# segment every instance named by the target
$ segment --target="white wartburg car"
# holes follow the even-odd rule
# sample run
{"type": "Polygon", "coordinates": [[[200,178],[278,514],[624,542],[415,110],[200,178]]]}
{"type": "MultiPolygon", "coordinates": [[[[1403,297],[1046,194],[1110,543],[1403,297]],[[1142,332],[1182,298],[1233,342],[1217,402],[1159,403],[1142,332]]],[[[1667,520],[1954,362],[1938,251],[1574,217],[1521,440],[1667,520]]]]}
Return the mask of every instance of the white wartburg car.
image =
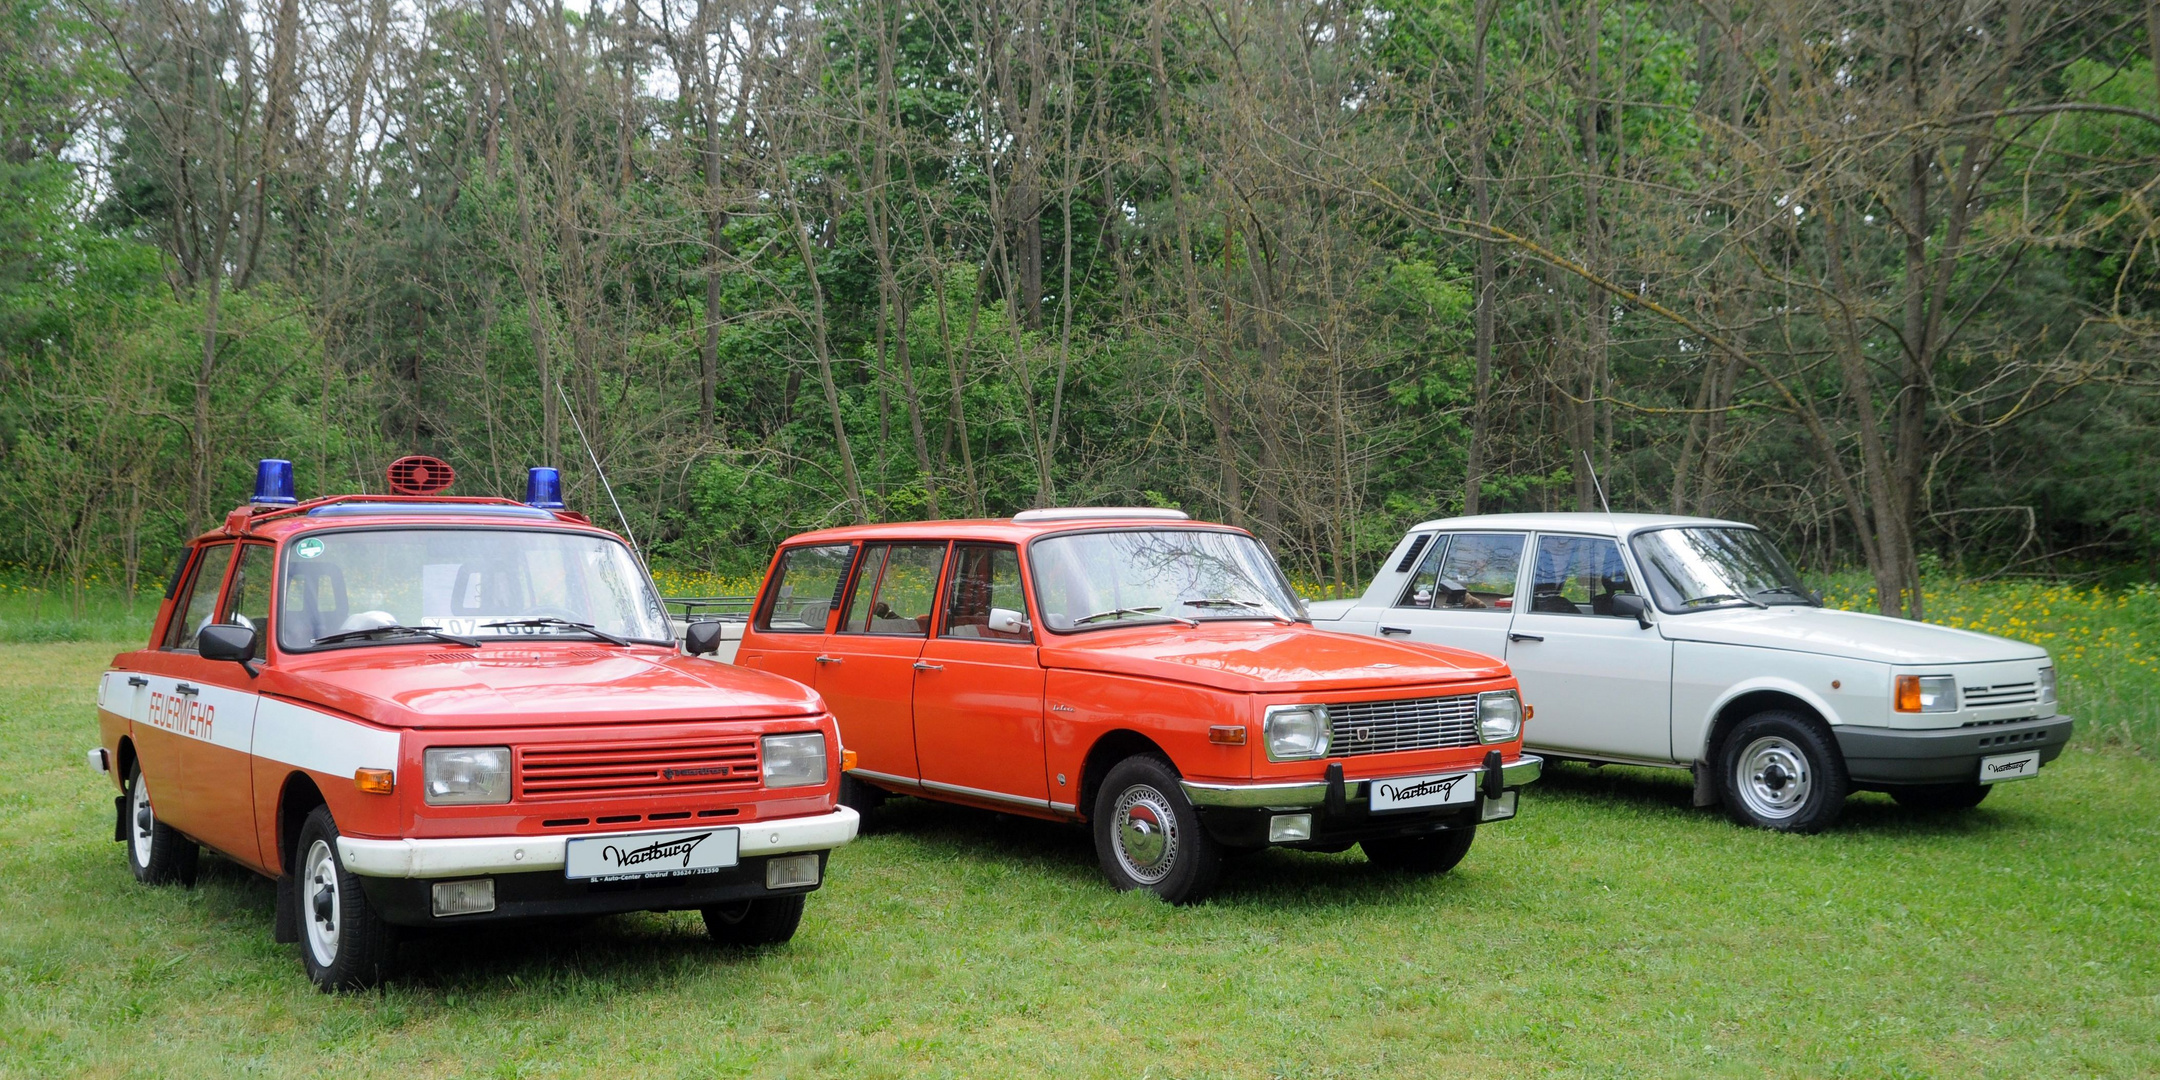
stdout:
{"type": "Polygon", "coordinates": [[[1850,790],[1879,790],[1919,809],[1966,809],[1979,803],[1997,782],[2030,777],[2062,751],[2074,723],[2057,713],[2055,672],[2043,648],[2003,638],[1881,616],[1824,609],[1760,530],[1732,521],[1653,515],[1558,513],[1493,515],[1431,521],[1414,527],[1387,559],[1362,598],[1310,604],[1316,626],[1469,649],[1502,658],[1513,669],[1532,712],[1525,745],[1550,758],[1694,769],[1697,806],[1722,802],[1743,825],[1811,832],[1835,821],[1850,790]]]}

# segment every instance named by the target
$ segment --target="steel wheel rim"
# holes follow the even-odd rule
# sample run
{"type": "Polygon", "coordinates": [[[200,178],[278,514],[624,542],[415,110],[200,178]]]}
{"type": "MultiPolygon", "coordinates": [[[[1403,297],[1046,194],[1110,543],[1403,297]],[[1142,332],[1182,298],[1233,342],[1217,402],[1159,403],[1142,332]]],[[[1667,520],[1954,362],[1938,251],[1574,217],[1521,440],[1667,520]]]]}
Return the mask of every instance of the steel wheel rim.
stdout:
{"type": "Polygon", "coordinates": [[[1735,785],[1744,804],[1754,813],[1767,819],[1784,819],[1798,815],[1808,802],[1814,786],[1814,775],[1804,752],[1793,742],[1781,736],[1766,736],[1749,743],[1739,757],[1735,769],[1735,785]]]}
{"type": "Polygon", "coordinates": [[[1126,874],[1142,884],[1155,885],[1164,880],[1175,866],[1179,846],[1176,814],[1167,797],[1152,785],[1136,784],[1126,789],[1118,798],[1112,817],[1112,841],[1120,865],[1126,874]]]}
{"type": "Polygon", "coordinates": [[[151,856],[155,826],[155,818],[148,794],[145,778],[138,771],[131,791],[128,812],[129,824],[130,851],[137,865],[147,867],[151,856]]]}
{"type": "Polygon", "coordinates": [[[327,968],[335,964],[338,952],[342,914],[335,861],[328,842],[319,838],[311,844],[304,861],[303,891],[301,901],[308,947],[318,966],[327,968]]]}

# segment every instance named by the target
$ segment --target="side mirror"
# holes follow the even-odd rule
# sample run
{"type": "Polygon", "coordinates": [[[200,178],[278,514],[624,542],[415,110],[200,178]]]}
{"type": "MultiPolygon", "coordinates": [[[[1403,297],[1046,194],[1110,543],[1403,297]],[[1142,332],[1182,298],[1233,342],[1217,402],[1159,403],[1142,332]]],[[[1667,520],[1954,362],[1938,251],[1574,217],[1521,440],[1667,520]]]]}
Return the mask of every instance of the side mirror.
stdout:
{"type": "Polygon", "coordinates": [[[1611,609],[1615,617],[1633,617],[1642,629],[1648,629],[1651,624],[1648,615],[1648,605],[1646,599],[1638,594],[1623,593],[1612,596],[1611,609]]]}
{"type": "Polygon", "coordinates": [[[723,639],[723,624],[717,620],[705,620],[688,624],[684,636],[684,650],[687,655],[694,656],[716,653],[723,639]]]}
{"type": "Polygon", "coordinates": [[[991,608],[985,625],[988,630],[1001,633],[1024,635],[1031,633],[1031,625],[1022,612],[1010,609],[991,608]]]}
{"type": "Polygon", "coordinates": [[[197,644],[199,654],[206,659],[240,663],[252,678],[257,673],[251,662],[255,659],[257,632],[252,627],[228,624],[212,624],[202,628],[198,633],[197,644]]]}

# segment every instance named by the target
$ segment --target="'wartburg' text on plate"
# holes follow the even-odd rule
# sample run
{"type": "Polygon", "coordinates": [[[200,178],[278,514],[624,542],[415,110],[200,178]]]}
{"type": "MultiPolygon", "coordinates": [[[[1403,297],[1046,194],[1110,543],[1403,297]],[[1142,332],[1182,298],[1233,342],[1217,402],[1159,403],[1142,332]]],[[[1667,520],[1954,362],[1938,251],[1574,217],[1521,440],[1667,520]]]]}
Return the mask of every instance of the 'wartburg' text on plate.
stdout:
{"type": "Polygon", "coordinates": [[[1371,811],[1379,812],[1471,803],[1476,797],[1476,772],[1372,780],[1368,782],[1371,811]]]}
{"type": "Polygon", "coordinates": [[[572,879],[671,876],[688,876],[735,866],[738,862],[739,830],[733,827],[684,831],[648,832],[574,838],[567,842],[565,876],[572,879]]]}

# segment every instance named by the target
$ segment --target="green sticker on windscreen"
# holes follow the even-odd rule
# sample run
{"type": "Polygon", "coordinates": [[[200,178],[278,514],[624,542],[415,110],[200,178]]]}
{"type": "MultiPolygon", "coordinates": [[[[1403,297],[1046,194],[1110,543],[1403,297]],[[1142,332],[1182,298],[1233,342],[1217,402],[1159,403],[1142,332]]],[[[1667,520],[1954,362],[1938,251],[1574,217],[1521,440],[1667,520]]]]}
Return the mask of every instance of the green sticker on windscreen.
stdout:
{"type": "Polygon", "coordinates": [[[295,545],[294,552],[297,557],[303,559],[312,559],[320,555],[324,551],[324,546],[321,540],[316,538],[307,538],[300,541],[295,545]]]}

